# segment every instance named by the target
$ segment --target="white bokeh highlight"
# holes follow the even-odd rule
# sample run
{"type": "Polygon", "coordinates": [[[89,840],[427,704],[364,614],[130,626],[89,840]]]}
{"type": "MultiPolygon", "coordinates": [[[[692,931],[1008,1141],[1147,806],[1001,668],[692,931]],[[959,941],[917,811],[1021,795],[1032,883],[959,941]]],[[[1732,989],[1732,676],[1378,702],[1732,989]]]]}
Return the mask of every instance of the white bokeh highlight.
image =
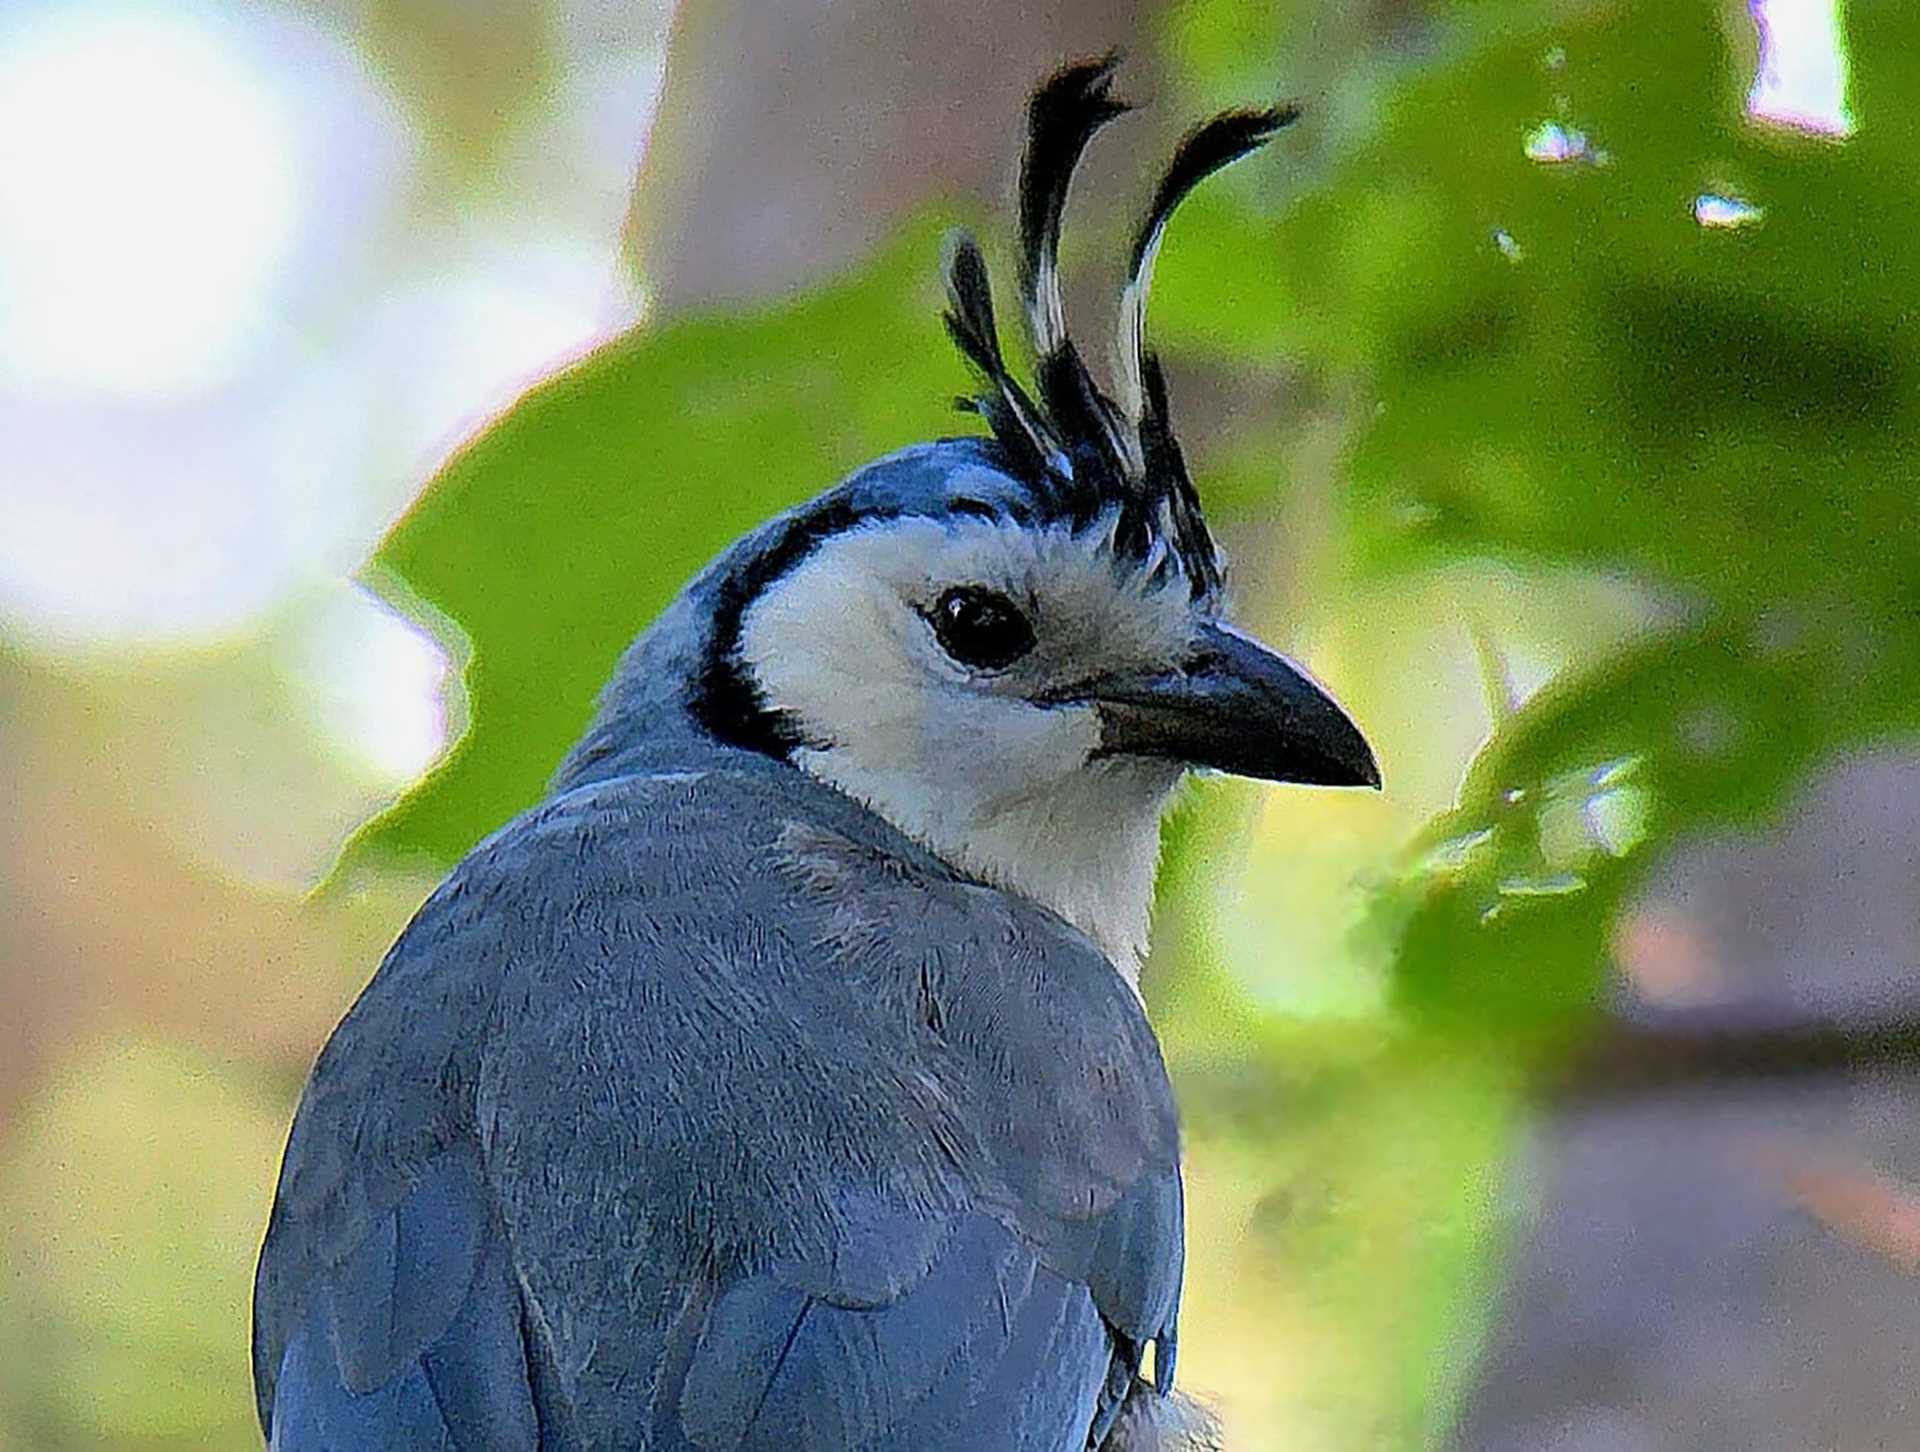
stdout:
{"type": "Polygon", "coordinates": [[[71,661],[181,648],[271,652],[308,705],[305,728],[349,776],[398,791],[443,753],[458,718],[458,683],[443,641],[351,583],[380,538],[444,459],[530,386],[637,323],[645,304],[620,252],[629,194],[657,102],[669,4],[574,0],[551,6],[557,80],[525,107],[484,171],[435,153],[433,134],[386,85],[351,4],[306,8],[259,0],[0,0],[0,640],[71,661]]]}
{"type": "Polygon", "coordinates": [[[0,329],[6,337],[0,377],[17,389],[91,391],[145,405],[201,394],[261,364],[325,250],[311,246],[320,228],[336,231],[386,203],[404,166],[405,129],[349,51],[318,30],[282,15],[177,1],[171,4],[21,5],[0,10],[0,329]]]}
{"type": "Polygon", "coordinates": [[[1832,139],[1843,139],[1853,134],[1856,124],[1849,105],[1847,49],[1840,0],[1750,0],[1749,8],[1759,35],[1759,60],[1747,103],[1748,114],[1761,123],[1832,139]]]}
{"type": "Polygon", "coordinates": [[[350,768],[380,788],[397,789],[416,779],[434,763],[451,735],[448,704],[452,663],[440,643],[377,596],[359,586],[343,582],[321,595],[301,616],[278,652],[279,668],[308,711],[313,726],[350,768]]]}
{"type": "Polygon", "coordinates": [[[22,3],[0,10],[0,465],[10,527],[0,533],[0,627],[56,652],[206,642],[236,636],[316,578],[352,569],[363,547],[369,410],[360,381],[338,367],[324,340],[332,313],[353,295],[402,201],[413,163],[409,124],[344,40],[267,6],[118,2],[105,4],[22,3]]]}

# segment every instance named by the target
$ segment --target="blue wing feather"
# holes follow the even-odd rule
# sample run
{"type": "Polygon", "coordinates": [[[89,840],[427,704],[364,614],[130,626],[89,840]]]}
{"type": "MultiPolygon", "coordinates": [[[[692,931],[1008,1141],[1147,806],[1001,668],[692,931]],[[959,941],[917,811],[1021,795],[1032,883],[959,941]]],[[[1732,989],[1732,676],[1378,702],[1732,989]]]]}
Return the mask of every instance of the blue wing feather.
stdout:
{"type": "Polygon", "coordinates": [[[271,1418],[271,1445],[279,1452],[326,1448],[419,1447],[461,1452],[504,1452],[536,1446],[537,1428],[518,1297],[512,1282],[507,1246],[496,1229],[489,1230],[477,1154],[459,1145],[434,1158],[412,1191],[314,1286],[278,1369],[271,1418]]]}
{"type": "Polygon", "coordinates": [[[347,1388],[364,1392],[389,1381],[447,1328],[466,1300],[478,1261],[486,1213],[477,1159],[469,1148],[450,1148],[431,1161],[418,1182],[394,1210],[378,1218],[373,1229],[330,1275],[332,1344],[347,1388]]]}
{"type": "Polygon", "coordinates": [[[273,1452],[316,1452],[321,1449],[420,1447],[425,1452],[455,1452],[455,1445],[423,1371],[418,1366],[371,1392],[359,1393],[346,1388],[323,1327],[311,1318],[294,1333],[281,1366],[269,1446],[273,1452]]]}
{"type": "Polygon", "coordinates": [[[735,770],[583,785],[508,829],[461,868],[416,920],[321,1058],[296,1123],[256,1288],[256,1372],[263,1415],[280,1449],[417,1446],[498,1452],[603,1443],[677,1452],[806,1449],[1070,1448],[1103,1436],[1132,1396],[1147,1343],[1165,1390],[1179,1290],[1182,1232],[1176,1131],[1158,1052],[1134,998],[1089,943],[1031,907],[951,876],[847,799],[801,782],[735,770]],[[939,952],[904,960],[893,926],[909,920],[939,952]]]}
{"type": "Polygon", "coordinates": [[[714,1304],[685,1377],[680,1399],[679,1422],[689,1440],[697,1447],[744,1447],[771,1384],[775,1380],[808,1311],[811,1299],[803,1292],[782,1285],[770,1276],[751,1276],[732,1287],[714,1304]]]}
{"type": "Polygon", "coordinates": [[[448,1330],[422,1353],[420,1362],[454,1444],[463,1452],[520,1452],[539,1445],[539,1424],[523,1329],[523,1317],[505,1240],[495,1233],[485,1243],[469,1294],[448,1330]]]}
{"type": "MultiPolygon", "coordinates": [[[[683,1393],[681,1420],[695,1446],[741,1452],[783,1452],[796,1448],[853,1448],[900,1452],[957,1445],[1056,1452],[1086,1435],[1107,1361],[1107,1333],[1085,1287],[1044,1269],[1034,1250],[988,1216],[962,1214],[922,1277],[890,1302],[845,1304],[783,1286],[772,1272],[747,1278],[728,1291],[716,1307],[683,1393]]],[[[917,1260],[924,1220],[903,1211],[905,1256],[882,1254],[855,1279],[917,1260]]],[[[870,1214],[864,1239],[870,1250],[881,1242],[870,1214]]]]}

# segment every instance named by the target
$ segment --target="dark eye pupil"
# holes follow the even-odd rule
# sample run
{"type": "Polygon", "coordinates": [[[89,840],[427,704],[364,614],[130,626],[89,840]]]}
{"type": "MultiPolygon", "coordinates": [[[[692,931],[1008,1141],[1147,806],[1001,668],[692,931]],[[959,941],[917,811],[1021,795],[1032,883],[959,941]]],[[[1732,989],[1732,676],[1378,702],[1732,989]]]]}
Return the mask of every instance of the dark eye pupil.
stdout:
{"type": "Polygon", "coordinates": [[[957,588],[946,591],[939,599],[933,612],[933,627],[943,649],[958,663],[978,669],[1000,669],[1026,654],[1035,645],[1032,627],[1011,601],[994,592],[976,588],[957,588]]]}

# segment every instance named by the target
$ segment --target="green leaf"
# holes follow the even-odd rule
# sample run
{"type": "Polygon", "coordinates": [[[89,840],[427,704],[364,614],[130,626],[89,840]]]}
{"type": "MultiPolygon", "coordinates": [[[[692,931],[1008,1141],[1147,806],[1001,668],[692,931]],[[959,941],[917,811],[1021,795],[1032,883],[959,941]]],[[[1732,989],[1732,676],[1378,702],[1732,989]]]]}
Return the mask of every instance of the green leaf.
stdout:
{"type": "Polygon", "coordinates": [[[1343,470],[1340,547],[1360,578],[1415,574],[1464,555],[1611,572],[1636,581],[1671,624],[1624,655],[1585,660],[1501,727],[1450,812],[1425,835],[1375,916],[1393,951],[1404,1003],[1503,1032],[1569,1028],[1594,1008],[1614,916],[1648,864],[1687,832],[1767,810],[1812,766],[1840,749],[1920,726],[1920,532],[1914,500],[1920,444],[1920,240],[1909,223],[1920,204],[1909,96],[1920,82],[1919,5],[1848,8],[1857,137],[1830,143],[1756,126],[1743,114],[1754,39],[1739,12],[1641,0],[1569,17],[1515,4],[1457,9],[1440,58],[1389,88],[1377,128],[1342,160],[1328,184],[1267,215],[1230,188],[1198,200],[1163,264],[1158,324],[1175,341],[1302,369],[1332,397],[1355,397],[1343,470]],[[1736,195],[1765,210],[1757,226],[1712,230],[1696,223],[1692,204],[1704,192],[1736,195]],[[1544,165],[1527,148],[1545,122],[1583,135],[1588,159],[1544,165]],[[1630,812],[1630,844],[1579,830],[1590,812],[1630,812]]]}
{"type": "Polygon", "coordinates": [[[1920,199],[1902,98],[1920,81],[1920,61],[1900,40],[1920,19],[1914,5],[1852,10],[1860,136],[1842,145],[1785,137],[1744,120],[1745,66],[1713,9],[1642,2],[1570,22],[1530,22],[1437,67],[1392,94],[1378,129],[1329,184],[1278,215],[1260,216],[1228,189],[1197,199],[1163,265],[1156,323],[1172,341],[1301,359],[1324,373],[1353,375],[1376,409],[1349,457],[1355,553],[1377,568],[1475,550],[1611,564],[1705,589],[1716,602],[1751,604],[1817,588],[1841,561],[1882,600],[1904,586],[1904,559],[1919,540],[1911,498],[1920,255],[1909,221],[1920,199]],[[1758,227],[1716,232],[1693,221],[1695,197],[1730,190],[1766,209],[1758,227]],[[1605,165],[1528,160],[1525,140],[1547,121],[1581,133],[1605,165]]]}
{"type": "Polygon", "coordinates": [[[538,799],[565,750],[580,733],[620,652],[701,566],[739,535],[888,449],[966,428],[946,405],[968,380],[939,327],[939,228],[919,226],[852,278],[761,316],[694,319],[630,335],[535,389],[450,462],[379,550],[371,581],[418,614],[443,617],[463,634],[470,727],[443,765],[353,843],[348,856],[420,854],[449,865],[487,833],[538,799]]]}

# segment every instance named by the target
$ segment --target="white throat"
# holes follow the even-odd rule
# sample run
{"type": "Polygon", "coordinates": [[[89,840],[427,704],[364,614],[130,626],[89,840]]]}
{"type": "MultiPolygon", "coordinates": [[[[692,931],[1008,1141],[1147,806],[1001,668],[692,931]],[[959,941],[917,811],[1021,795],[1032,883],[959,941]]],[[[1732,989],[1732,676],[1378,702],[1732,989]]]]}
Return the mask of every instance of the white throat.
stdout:
{"type": "Polygon", "coordinates": [[[1171,762],[1099,757],[1102,725],[1091,704],[1044,703],[1048,685],[1179,658],[1192,628],[1185,593],[1153,588],[1079,537],[1063,531],[1034,531],[1002,522],[905,519],[847,531],[824,542],[744,613],[738,650],[766,701],[791,715],[805,744],[793,753],[797,765],[868,806],[959,870],[1047,907],[1090,937],[1131,983],[1147,949],[1161,815],[1183,770],[1171,762]],[[989,584],[1029,610],[1037,639],[1030,653],[1005,672],[978,674],[956,664],[937,643],[926,612],[943,588],[955,582],[989,584]]]}
{"type": "Polygon", "coordinates": [[[1015,793],[996,798],[965,779],[930,791],[923,775],[864,771],[837,752],[801,750],[795,759],[803,768],[860,801],[960,871],[1017,894],[1054,912],[1092,939],[1128,983],[1135,984],[1149,945],[1152,905],[1160,844],[1160,819],[1179,775],[1174,768],[1133,761],[1094,763],[1049,784],[1046,792],[1015,793]]]}

